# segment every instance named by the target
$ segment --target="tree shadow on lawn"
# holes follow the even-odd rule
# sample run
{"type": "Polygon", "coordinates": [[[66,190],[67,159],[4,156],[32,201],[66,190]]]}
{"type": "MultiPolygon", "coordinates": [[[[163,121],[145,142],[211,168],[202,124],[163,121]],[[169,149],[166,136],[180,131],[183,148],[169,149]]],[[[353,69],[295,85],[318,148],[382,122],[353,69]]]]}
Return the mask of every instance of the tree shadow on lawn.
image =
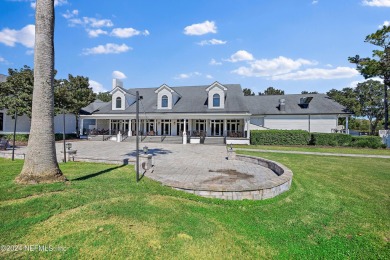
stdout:
{"type": "Polygon", "coordinates": [[[96,177],[102,174],[107,173],[112,171],[123,167],[127,165],[128,164],[122,164],[124,165],[117,166],[94,173],[90,174],[80,177],[70,180],[73,181],[81,181],[86,180],[91,178],[96,177]]]}

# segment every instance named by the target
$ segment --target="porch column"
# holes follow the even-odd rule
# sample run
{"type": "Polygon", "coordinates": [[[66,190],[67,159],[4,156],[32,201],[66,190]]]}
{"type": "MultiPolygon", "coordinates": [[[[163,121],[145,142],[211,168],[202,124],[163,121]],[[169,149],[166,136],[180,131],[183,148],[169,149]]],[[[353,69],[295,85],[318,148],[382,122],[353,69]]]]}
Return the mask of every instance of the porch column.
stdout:
{"type": "Polygon", "coordinates": [[[112,133],[111,126],[111,119],[109,119],[109,135],[113,134],[112,133]]]}
{"type": "Polygon", "coordinates": [[[347,116],[346,119],[345,133],[348,134],[349,134],[349,116],[347,116]]]}
{"type": "Polygon", "coordinates": [[[223,134],[226,138],[228,133],[227,132],[227,119],[224,119],[224,120],[223,124],[224,122],[223,129],[224,127],[223,132],[225,134],[223,134]]]}
{"type": "Polygon", "coordinates": [[[187,144],[187,135],[186,130],[187,132],[186,125],[186,119],[184,119],[183,134],[183,144],[187,144]]]}
{"type": "Polygon", "coordinates": [[[128,128],[129,126],[128,135],[129,137],[132,136],[132,122],[131,121],[133,120],[129,119],[129,124],[128,128]]]}
{"type": "Polygon", "coordinates": [[[250,139],[250,132],[249,121],[250,123],[249,119],[246,119],[245,122],[245,129],[247,132],[246,138],[250,139]]]}
{"type": "Polygon", "coordinates": [[[206,136],[211,136],[211,121],[210,119],[206,119],[206,136]]]}
{"type": "Polygon", "coordinates": [[[144,126],[143,130],[145,135],[147,135],[146,123],[146,119],[144,119],[143,122],[144,122],[144,126]]]}
{"type": "Polygon", "coordinates": [[[80,123],[80,127],[79,132],[80,136],[83,135],[83,120],[85,120],[81,118],[80,123]]]}

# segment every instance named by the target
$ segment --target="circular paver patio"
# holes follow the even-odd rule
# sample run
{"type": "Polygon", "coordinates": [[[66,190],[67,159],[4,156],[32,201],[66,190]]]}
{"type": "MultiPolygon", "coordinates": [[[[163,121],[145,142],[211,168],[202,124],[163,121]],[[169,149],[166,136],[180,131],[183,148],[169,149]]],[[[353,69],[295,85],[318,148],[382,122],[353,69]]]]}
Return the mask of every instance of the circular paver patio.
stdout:
{"type": "MultiPolygon", "coordinates": [[[[262,190],[275,188],[286,182],[286,178],[282,175],[280,176],[270,169],[251,162],[238,160],[227,160],[228,153],[225,146],[211,145],[189,144],[141,143],[140,150],[144,146],[148,146],[149,153],[153,155],[153,169],[145,173],[145,176],[160,182],[164,185],[189,192],[208,197],[215,197],[229,199],[262,199],[272,197],[288,189],[291,183],[290,179],[288,187],[279,188],[265,195],[262,190]]],[[[80,141],[76,142],[72,142],[72,149],[77,150],[76,159],[82,160],[103,161],[128,160],[130,163],[135,161],[135,143],[123,142],[119,143],[110,141],[80,141]]],[[[61,161],[63,147],[61,143],[57,143],[57,158],[61,161]]],[[[18,148],[16,153],[24,153],[26,148],[18,148]]]]}

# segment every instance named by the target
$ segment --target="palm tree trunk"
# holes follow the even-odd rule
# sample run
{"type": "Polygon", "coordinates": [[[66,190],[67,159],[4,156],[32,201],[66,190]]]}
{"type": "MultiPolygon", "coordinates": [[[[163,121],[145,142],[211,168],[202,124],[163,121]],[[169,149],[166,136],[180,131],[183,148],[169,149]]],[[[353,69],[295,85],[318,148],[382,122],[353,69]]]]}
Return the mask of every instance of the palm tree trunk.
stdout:
{"type": "Polygon", "coordinates": [[[54,132],[54,92],[53,88],[54,72],[54,0],[36,0],[36,7],[35,47],[34,60],[34,85],[32,110],[31,127],[26,158],[24,164],[21,174],[16,178],[16,182],[29,184],[51,182],[65,181],[66,179],[59,168],[57,161],[56,154],[54,132]]]}

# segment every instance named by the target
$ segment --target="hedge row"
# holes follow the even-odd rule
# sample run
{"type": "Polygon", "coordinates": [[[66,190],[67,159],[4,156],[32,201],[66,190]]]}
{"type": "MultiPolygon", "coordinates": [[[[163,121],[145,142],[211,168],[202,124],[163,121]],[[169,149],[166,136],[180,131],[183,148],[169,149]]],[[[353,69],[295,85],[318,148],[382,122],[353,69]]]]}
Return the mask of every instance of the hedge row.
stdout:
{"type": "Polygon", "coordinates": [[[253,130],[251,133],[251,141],[250,139],[252,145],[307,145],[330,146],[344,146],[353,147],[380,148],[385,146],[382,142],[380,137],[376,136],[353,136],[344,134],[334,133],[310,133],[306,131],[300,130],[253,130]]]}
{"type": "Polygon", "coordinates": [[[250,135],[251,139],[251,144],[258,145],[307,145],[310,140],[310,135],[307,131],[299,130],[253,130],[250,135]]]}
{"type": "MultiPolygon", "coordinates": [[[[18,141],[27,142],[29,137],[29,134],[16,134],[15,136],[15,140],[18,141]]],[[[4,137],[9,140],[13,140],[13,134],[7,134],[3,135],[0,135],[0,139],[2,137],[4,137]]],[[[67,134],[65,135],[66,139],[73,139],[77,138],[77,135],[75,134],[67,134]]],[[[55,134],[55,139],[56,141],[63,140],[63,134],[57,134],[59,133],[55,134]]]]}

